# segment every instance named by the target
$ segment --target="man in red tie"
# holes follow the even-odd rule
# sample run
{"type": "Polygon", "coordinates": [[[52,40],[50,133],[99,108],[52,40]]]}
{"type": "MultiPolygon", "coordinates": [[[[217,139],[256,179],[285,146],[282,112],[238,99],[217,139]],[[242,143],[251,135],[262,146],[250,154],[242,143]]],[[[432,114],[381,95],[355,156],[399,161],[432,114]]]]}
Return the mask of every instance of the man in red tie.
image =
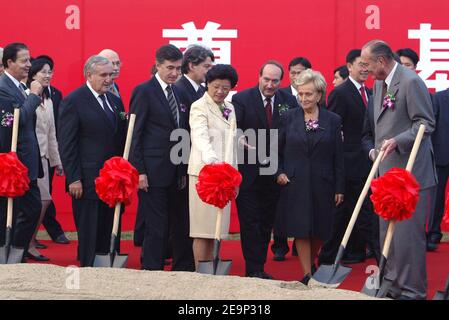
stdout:
{"type": "MultiPolygon", "coordinates": [[[[319,258],[321,263],[333,263],[336,254],[358,198],[364,185],[370,169],[370,163],[363,153],[361,139],[365,114],[371,91],[365,87],[365,82],[368,76],[368,71],[361,61],[361,49],[353,49],[347,54],[346,61],[349,72],[349,79],[344,83],[333,90],[328,97],[328,106],[330,110],[340,115],[342,119],[342,133],[344,141],[345,173],[345,202],[338,208],[334,224],[333,236],[324,246],[319,258]]],[[[364,261],[366,257],[366,248],[367,244],[377,258],[379,252],[378,235],[371,230],[378,229],[374,222],[374,216],[370,203],[367,198],[363,206],[347,247],[344,259],[348,263],[355,263],[364,261]]]]}

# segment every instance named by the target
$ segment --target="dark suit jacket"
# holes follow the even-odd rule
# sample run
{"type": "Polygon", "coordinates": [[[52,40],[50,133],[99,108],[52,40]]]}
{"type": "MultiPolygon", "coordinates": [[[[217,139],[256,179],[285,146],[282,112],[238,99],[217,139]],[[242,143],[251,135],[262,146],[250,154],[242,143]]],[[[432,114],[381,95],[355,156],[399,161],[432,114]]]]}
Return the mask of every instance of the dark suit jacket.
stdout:
{"type": "MultiPolygon", "coordinates": [[[[342,121],[343,143],[345,163],[345,176],[351,178],[366,178],[369,173],[370,168],[370,164],[362,149],[362,134],[366,110],[361,95],[352,81],[348,80],[336,88],[329,94],[328,101],[328,106],[329,110],[340,115],[342,121]]],[[[368,97],[372,91],[368,91],[368,97]]]]}
{"type": "Polygon", "coordinates": [[[60,106],[58,138],[60,156],[65,173],[67,186],[80,179],[83,185],[83,199],[89,199],[94,200],[98,199],[95,189],[94,179],[99,176],[99,172],[105,161],[114,156],[122,156],[126,134],[126,121],[119,117],[119,112],[124,112],[124,108],[119,99],[110,93],[106,93],[108,101],[114,111],[116,118],[114,126],[110,121],[99,103],[87,86],[83,85],[63,99],[60,106]]]}
{"type": "Polygon", "coordinates": [[[291,90],[291,85],[290,85],[287,87],[279,89],[281,91],[288,94],[293,95],[292,88],[291,90]]]}
{"type": "MultiPolygon", "coordinates": [[[[136,121],[133,136],[130,155],[130,162],[136,167],[140,174],[146,174],[148,178],[149,187],[167,187],[174,183],[176,177],[187,176],[187,165],[180,166],[173,163],[170,158],[170,152],[172,148],[180,140],[174,141],[170,141],[170,136],[173,130],[177,129],[168,101],[156,77],[141,84],[135,88],[132,94],[130,105],[130,112],[136,114],[136,121]]],[[[188,110],[179,108],[180,104],[179,96],[176,87],[172,86],[174,95],[178,103],[179,117],[179,128],[187,130],[188,126],[188,110]]],[[[190,141],[184,141],[184,146],[190,147],[190,141]]],[[[187,160],[189,155],[185,155],[187,160]]]]}
{"type": "Polygon", "coordinates": [[[51,98],[53,105],[53,111],[55,123],[55,127],[57,131],[58,126],[59,106],[63,98],[61,91],[56,88],[52,86],[50,86],[51,92],[50,98],[51,98]]]}
{"type": "Polygon", "coordinates": [[[3,122],[0,126],[0,153],[6,153],[11,150],[12,130],[12,123],[8,126],[6,120],[9,114],[14,114],[14,106],[16,103],[15,101],[9,98],[4,97],[0,97],[0,122],[3,122]]]}
{"type": "Polygon", "coordinates": [[[41,98],[34,94],[30,94],[26,99],[10,78],[5,74],[0,77],[0,98],[8,100],[13,100],[15,104],[20,105],[20,121],[18,139],[17,153],[20,160],[28,169],[28,175],[31,180],[35,180],[39,177],[43,177],[42,165],[40,155],[39,147],[35,131],[36,111],[41,102],[41,98]]]}
{"type": "MultiPolygon", "coordinates": [[[[258,86],[239,92],[232,97],[232,102],[236,111],[237,127],[244,132],[249,129],[256,129],[256,150],[264,146],[259,145],[259,140],[257,136],[257,130],[262,129],[267,130],[265,150],[268,154],[270,151],[269,129],[265,111],[264,103],[258,86]]],[[[271,129],[278,129],[280,124],[280,118],[279,107],[297,108],[298,104],[294,96],[278,90],[275,95],[274,99],[272,121],[272,125],[271,129]]],[[[245,160],[242,164],[243,159],[239,159],[239,170],[243,177],[241,188],[243,190],[251,186],[259,174],[259,169],[261,165],[261,159],[257,158],[255,164],[248,163],[248,155],[245,151],[245,160]]]]}
{"type": "Polygon", "coordinates": [[[177,91],[180,99],[180,103],[181,103],[185,104],[189,111],[192,103],[201,98],[203,96],[196,92],[194,88],[188,79],[187,79],[184,74],[174,85],[178,90],[177,91]]]}
{"type": "Polygon", "coordinates": [[[449,89],[435,93],[432,98],[434,112],[435,116],[436,124],[435,130],[432,134],[432,141],[435,155],[436,165],[441,166],[447,166],[449,163],[449,89]]]}

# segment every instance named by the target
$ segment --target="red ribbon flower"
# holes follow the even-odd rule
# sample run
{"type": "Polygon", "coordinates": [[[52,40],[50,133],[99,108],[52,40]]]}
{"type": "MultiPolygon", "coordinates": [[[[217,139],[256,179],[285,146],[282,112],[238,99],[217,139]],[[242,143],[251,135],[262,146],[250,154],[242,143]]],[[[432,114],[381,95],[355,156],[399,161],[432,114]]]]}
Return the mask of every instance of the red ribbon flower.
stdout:
{"type": "Polygon", "coordinates": [[[100,199],[111,207],[113,207],[119,202],[126,204],[129,204],[131,199],[132,194],[138,185],[139,176],[137,170],[126,160],[121,157],[113,157],[106,161],[103,167],[100,171],[100,175],[95,180],[96,191],[100,199]]]}
{"type": "Polygon", "coordinates": [[[16,153],[11,151],[7,153],[0,153],[0,196],[5,197],[16,197],[23,196],[29,189],[29,185],[30,181],[28,175],[28,169],[18,158],[16,153]]]}
{"type": "Polygon", "coordinates": [[[372,192],[371,199],[373,203],[375,212],[385,220],[395,220],[400,221],[411,218],[419,199],[419,184],[411,173],[403,169],[397,168],[392,168],[382,176],[372,181],[371,186],[372,192]]]}
{"type": "Polygon", "coordinates": [[[240,184],[242,180],[241,174],[233,167],[227,163],[214,163],[216,164],[205,165],[200,172],[196,186],[197,191],[199,196],[202,201],[222,209],[227,205],[227,203],[236,197],[236,189],[240,184]]]}
{"type": "Polygon", "coordinates": [[[447,184],[446,188],[445,199],[445,208],[444,212],[443,223],[448,226],[449,226],[449,187],[447,184]]]}

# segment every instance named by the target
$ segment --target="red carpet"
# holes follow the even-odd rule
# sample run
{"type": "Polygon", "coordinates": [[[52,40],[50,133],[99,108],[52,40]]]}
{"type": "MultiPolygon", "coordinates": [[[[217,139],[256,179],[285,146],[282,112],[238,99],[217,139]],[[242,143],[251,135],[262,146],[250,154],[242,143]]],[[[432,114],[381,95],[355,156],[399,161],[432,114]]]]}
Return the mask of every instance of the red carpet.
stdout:
{"type": "MultiPolygon", "coordinates": [[[[443,243],[436,252],[430,253],[427,256],[428,288],[429,286],[428,296],[432,298],[436,290],[443,290],[444,284],[449,271],[449,243],[443,243]]],[[[296,281],[302,278],[299,262],[298,258],[288,255],[286,260],[282,262],[274,262],[270,251],[266,266],[266,272],[272,275],[277,280],[281,280],[296,281]]],[[[41,250],[41,253],[50,258],[50,263],[62,266],[75,265],[79,265],[75,259],[76,255],[76,242],[72,241],[69,245],[59,245],[49,241],[41,241],[48,246],[48,249],[41,250]]],[[[243,276],[245,271],[244,268],[244,262],[241,250],[240,241],[223,241],[221,255],[223,259],[229,259],[233,260],[231,272],[232,275],[243,276]]],[[[365,272],[367,266],[371,264],[375,264],[375,260],[369,260],[365,263],[352,265],[353,270],[340,287],[342,289],[360,291],[367,276],[365,272]]],[[[129,256],[128,268],[140,269],[140,264],[139,260],[140,254],[140,248],[134,247],[132,241],[122,241],[122,252],[130,255],[129,256]]],[[[165,269],[169,270],[170,266],[165,269]]]]}

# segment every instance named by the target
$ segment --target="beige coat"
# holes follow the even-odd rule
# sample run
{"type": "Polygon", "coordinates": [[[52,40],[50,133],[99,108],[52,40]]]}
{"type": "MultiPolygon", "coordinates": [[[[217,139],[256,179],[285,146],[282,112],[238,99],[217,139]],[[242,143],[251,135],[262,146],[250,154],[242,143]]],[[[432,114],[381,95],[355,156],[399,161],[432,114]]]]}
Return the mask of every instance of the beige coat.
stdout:
{"type": "Polygon", "coordinates": [[[61,165],[61,162],[58,150],[58,144],[56,138],[55,124],[53,110],[53,105],[51,99],[45,99],[43,104],[40,105],[36,110],[37,121],[36,122],[36,135],[38,140],[41,156],[49,160],[50,166],[53,167],[61,165]]]}

